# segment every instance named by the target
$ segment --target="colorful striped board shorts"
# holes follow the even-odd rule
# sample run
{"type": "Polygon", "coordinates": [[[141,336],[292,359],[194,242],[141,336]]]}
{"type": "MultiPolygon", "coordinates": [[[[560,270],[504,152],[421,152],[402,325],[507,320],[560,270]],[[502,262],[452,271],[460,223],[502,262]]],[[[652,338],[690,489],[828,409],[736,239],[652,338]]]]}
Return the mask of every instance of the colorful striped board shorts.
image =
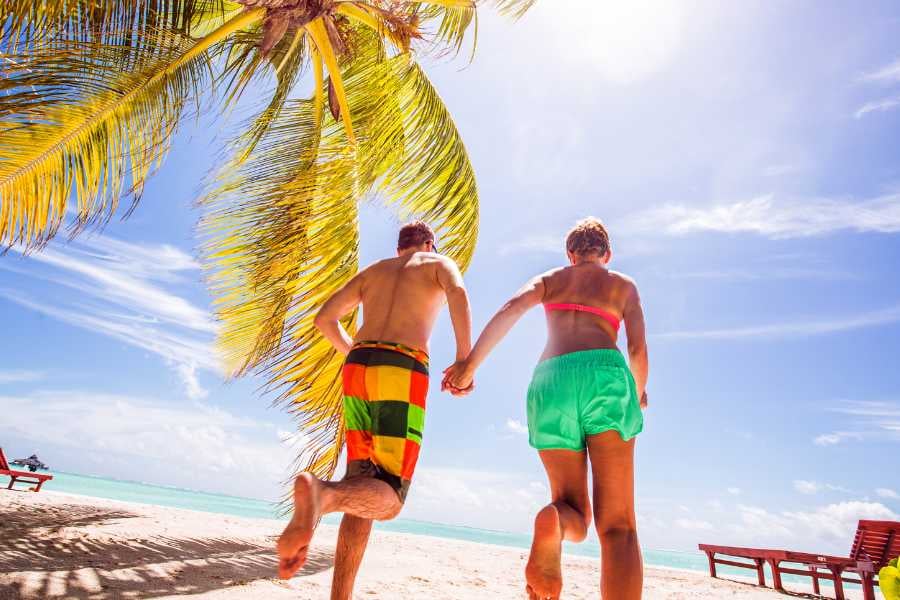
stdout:
{"type": "Polygon", "coordinates": [[[388,483],[397,493],[402,503],[405,500],[418,458],[424,426],[426,401],[429,382],[427,353],[400,344],[385,342],[363,341],[355,344],[348,355],[343,368],[343,401],[348,460],[346,478],[359,477],[373,477],[388,483]]]}

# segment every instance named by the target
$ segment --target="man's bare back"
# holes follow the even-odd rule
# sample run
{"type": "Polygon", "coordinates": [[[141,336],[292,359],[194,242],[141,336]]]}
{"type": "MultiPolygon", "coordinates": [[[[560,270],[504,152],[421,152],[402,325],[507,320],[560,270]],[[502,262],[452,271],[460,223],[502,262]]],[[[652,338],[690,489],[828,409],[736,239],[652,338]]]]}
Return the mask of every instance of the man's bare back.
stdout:
{"type": "Polygon", "coordinates": [[[459,352],[468,352],[469,344],[466,333],[470,328],[467,299],[461,273],[453,260],[433,252],[416,251],[400,253],[397,257],[381,260],[363,270],[325,303],[317,318],[317,324],[340,352],[347,354],[354,341],[376,341],[397,343],[427,351],[429,339],[436,319],[444,303],[448,302],[456,334],[459,352]],[[359,305],[363,307],[363,324],[353,339],[335,327],[336,321],[359,305]]]}
{"type": "Polygon", "coordinates": [[[413,254],[382,260],[370,266],[359,274],[359,285],[363,315],[363,324],[355,337],[355,341],[372,340],[395,342],[427,351],[428,341],[436,319],[446,299],[446,289],[454,287],[455,267],[448,258],[429,252],[417,252],[413,254]]]}

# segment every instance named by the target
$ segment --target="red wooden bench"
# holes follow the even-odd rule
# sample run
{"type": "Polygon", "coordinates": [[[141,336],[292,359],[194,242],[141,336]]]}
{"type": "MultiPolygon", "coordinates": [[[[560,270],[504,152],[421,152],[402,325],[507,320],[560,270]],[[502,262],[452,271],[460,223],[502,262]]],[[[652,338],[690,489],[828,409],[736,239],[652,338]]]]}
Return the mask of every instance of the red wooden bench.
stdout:
{"type": "Polygon", "coordinates": [[[44,482],[53,478],[53,476],[48,474],[42,474],[25,471],[11,470],[1,447],[0,450],[0,475],[5,475],[10,477],[10,481],[7,489],[13,489],[14,484],[18,481],[29,484],[36,484],[36,487],[32,488],[35,492],[39,492],[44,482]]]}
{"type": "Polygon", "coordinates": [[[773,586],[776,590],[785,591],[780,576],[784,573],[811,577],[815,594],[820,594],[820,579],[833,581],[836,600],[844,600],[843,583],[862,584],[865,600],[875,600],[876,574],[889,560],[900,555],[900,522],[886,521],[860,520],[849,556],[840,557],[782,550],[748,548],[700,544],[699,549],[707,554],[711,577],[717,577],[716,565],[726,565],[756,570],[759,585],[766,586],[764,565],[769,564],[773,577],[773,586]],[[801,564],[804,568],[781,566],[781,562],[801,564]],[[749,560],[753,563],[716,557],[718,555],[749,560]],[[856,578],[849,578],[846,574],[856,574],[856,578]]]}

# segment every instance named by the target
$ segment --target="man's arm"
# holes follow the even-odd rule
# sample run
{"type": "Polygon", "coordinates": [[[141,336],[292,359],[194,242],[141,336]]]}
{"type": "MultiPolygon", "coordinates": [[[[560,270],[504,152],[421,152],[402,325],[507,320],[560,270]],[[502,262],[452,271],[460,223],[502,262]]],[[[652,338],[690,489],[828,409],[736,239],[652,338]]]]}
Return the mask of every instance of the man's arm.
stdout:
{"type": "Polygon", "coordinates": [[[456,360],[460,361],[467,357],[471,349],[471,314],[469,301],[461,273],[455,262],[449,259],[438,262],[438,281],[445,293],[456,342],[456,360]]]}
{"type": "Polygon", "coordinates": [[[636,285],[632,282],[630,291],[623,314],[626,330],[629,359],[629,364],[636,383],[638,397],[641,402],[642,407],[646,407],[645,393],[649,370],[649,362],[645,331],[645,321],[638,291],[636,285]]]}
{"type": "Polygon", "coordinates": [[[340,319],[349,313],[360,304],[362,297],[362,286],[363,272],[356,275],[344,286],[334,294],[324,303],[314,319],[314,324],[339,352],[344,355],[348,354],[353,344],[353,340],[341,324],[340,319]]]}

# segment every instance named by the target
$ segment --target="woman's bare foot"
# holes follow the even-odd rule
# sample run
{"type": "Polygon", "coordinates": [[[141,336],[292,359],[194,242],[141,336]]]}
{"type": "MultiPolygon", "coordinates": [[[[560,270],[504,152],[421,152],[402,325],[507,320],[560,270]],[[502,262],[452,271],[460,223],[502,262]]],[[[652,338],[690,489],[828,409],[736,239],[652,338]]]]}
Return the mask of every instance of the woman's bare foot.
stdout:
{"type": "Polygon", "coordinates": [[[558,510],[552,504],[543,508],[536,517],[533,542],[525,573],[529,598],[557,600],[560,596],[562,586],[561,565],[561,550],[562,534],[558,510]]]}
{"type": "Polygon", "coordinates": [[[308,473],[302,473],[296,478],[294,486],[294,511],[292,519],[278,540],[277,549],[279,556],[279,578],[288,579],[301,568],[306,561],[310,542],[319,519],[319,481],[308,473]]]}

